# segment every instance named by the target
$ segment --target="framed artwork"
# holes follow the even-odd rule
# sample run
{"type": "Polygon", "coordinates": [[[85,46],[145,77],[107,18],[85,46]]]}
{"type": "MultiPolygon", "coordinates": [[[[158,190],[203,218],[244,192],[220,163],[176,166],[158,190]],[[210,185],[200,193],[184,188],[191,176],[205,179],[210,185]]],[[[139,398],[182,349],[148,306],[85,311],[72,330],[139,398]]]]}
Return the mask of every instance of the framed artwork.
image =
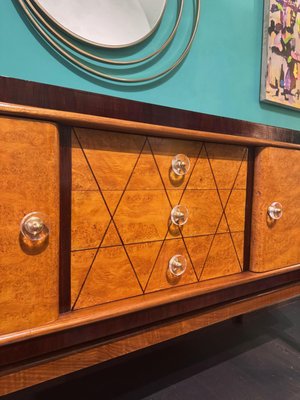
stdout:
{"type": "Polygon", "coordinates": [[[278,104],[300,110],[300,0],[265,0],[264,31],[261,89],[261,100],[278,104]]]}

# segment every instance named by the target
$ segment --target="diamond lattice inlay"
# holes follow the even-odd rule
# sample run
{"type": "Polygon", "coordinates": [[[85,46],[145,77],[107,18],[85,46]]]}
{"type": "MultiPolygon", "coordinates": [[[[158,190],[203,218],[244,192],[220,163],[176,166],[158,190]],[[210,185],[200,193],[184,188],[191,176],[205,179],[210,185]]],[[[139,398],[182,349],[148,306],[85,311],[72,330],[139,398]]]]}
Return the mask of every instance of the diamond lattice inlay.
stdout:
{"type": "Polygon", "coordinates": [[[77,129],[73,137],[73,150],[72,250],[83,249],[72,254],[72,300],[76,309],[161,290],[240,272],[243,268],[243,254],[247,169],[247,151],[244,147],[165,138],[158,138],[81,129],[77,129]],[[190,169],[185,176],[176,176],[171,168],[172,158],[178,154],[186,154],[190,160],[190,169]],[[181,277],[170,276],[168,265],[170,259],[177,254],[183,255],[187,261],[187,269],[181,277]],[[173,207],[178,204],[185,205],[189,211],[188,223],[179,227],[170,222],[170,214],[173,207]]]}

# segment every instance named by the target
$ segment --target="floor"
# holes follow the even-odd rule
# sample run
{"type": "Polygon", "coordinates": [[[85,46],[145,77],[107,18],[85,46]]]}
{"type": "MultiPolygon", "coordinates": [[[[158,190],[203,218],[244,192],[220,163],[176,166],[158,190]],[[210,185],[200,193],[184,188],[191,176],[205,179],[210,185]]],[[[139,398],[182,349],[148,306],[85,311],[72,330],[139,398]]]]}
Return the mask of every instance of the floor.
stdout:
{"type": "Polygon", "coordinates": [[[217,400],[300,400],[300,298],[274,307],[244,316],[243,321],[230,321],[210,327],[167,343],[113,361],[101,366],[91,368],[4,398],[12,400],[26,400],[31,399],[44,400],[57,399],[142,400],[217,400]]]}

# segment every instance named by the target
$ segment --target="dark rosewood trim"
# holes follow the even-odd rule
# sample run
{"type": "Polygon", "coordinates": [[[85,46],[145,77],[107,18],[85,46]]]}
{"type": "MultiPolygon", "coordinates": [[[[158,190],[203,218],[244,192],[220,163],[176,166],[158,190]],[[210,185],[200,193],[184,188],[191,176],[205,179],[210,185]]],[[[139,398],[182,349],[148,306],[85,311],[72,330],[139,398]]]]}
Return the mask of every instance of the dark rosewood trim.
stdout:
{"type": "Polygon", "coordinates": [[[59,126],[60,150],[60,253],[59,257],[60,261],[59,276],[59,309],[60,313],[66,312],[71,309],[71,299],[70,276],[70,265],[71,243],[71,187],[72,183],[71,164],[71,135],[72,131],[70,127],[59,126]]]}
{"type": "Polygon", "coordinates": [[[80,346],[91,344],[102,339],[108,340],[114,335],[126,334],[130,331],[163,321],[167,323],[170,319],[194,312],[207,309],[214,306],[222,306],[231,302],[241,300],[251,296],[269,292],[300,280],[300,269],[279,275],[271,276],[244,284],[238,284],[233,287],[228,287],[215,291],[172,303],[163,305],[150,309],[122,315],[120,317],[103,320],[86,325],[22,341],[0,347],[0,369],[3,370],[8,366],[12,366],[25,361],[32,361],[45,355],[49,356],[67,350],[79,350],[80,346]]]}
{"type": "Polygon", "coordinates": [[[50,109],[107,117],[173,127],[205,131],[215,133],[219,133],[256,138],[267,139],[277,141],[300,144],[300,131],[280,128],[239,120],[161,106],[155,105],[98,94],[73,89],[21,80],[12,78],[0,77],[0,101],[3,102],[50,109]]]}
{"type": "Polygon", "coordinates": [[[250,266],[250,256],[251,234],[252,212],[253,191],[254,183],[254,169],[255,149],[249,147],[248,150],[247,178],[246,204],[245,211],[245,223],[244,246],[244,270],[249,270],[250,266]]]}

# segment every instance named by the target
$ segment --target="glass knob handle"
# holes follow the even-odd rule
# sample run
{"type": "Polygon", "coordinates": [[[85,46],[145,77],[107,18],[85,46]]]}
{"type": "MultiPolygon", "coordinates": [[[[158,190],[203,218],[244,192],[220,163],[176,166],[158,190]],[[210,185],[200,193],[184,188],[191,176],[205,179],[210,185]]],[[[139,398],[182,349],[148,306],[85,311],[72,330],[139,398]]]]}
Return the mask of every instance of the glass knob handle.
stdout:
{"type": "Polygon", "coordinates": [[[35,241],[42,240],[46,239],[49,235],[49,230],[47,222],[47,217],[45,214],[38,212],[33,212],[26,215],[22,220],[20,226],[21,233],[27,238],[31,241],[35,241]]]}
{"type": "Polygon", "coordinates": [[[186,270],[187,266],[187,261],[185,257],[181,255],[174,255],[169,261],[169,270],[172,275],[176,277],[183,275],[186,270]]]}
{"type": "Polygon", "coordinates": [[[283,208],[281,204],[282,203],[277,202],[273,202],[268,208],[268,214],[271,219],[276,220],[280,219],[282,217],[283,213],[283,208]]]}
{"type": "Polygon", "coordinates": [[[186,155],[182,154],[179,154],[175,156],[172,161],[172,169],[175,174],[178,175],[182,176],[187,174],[190,168],[190,161],[188,157],[186,155]]]}
{"type": "Polygon", "coordinates": [[[171,219],[172,223],[178,226],[182,226],[183,225],[187,222],[189,214],[187,207],[183,205],[177,205],[172,209],[171,214],[171,219]]]}

